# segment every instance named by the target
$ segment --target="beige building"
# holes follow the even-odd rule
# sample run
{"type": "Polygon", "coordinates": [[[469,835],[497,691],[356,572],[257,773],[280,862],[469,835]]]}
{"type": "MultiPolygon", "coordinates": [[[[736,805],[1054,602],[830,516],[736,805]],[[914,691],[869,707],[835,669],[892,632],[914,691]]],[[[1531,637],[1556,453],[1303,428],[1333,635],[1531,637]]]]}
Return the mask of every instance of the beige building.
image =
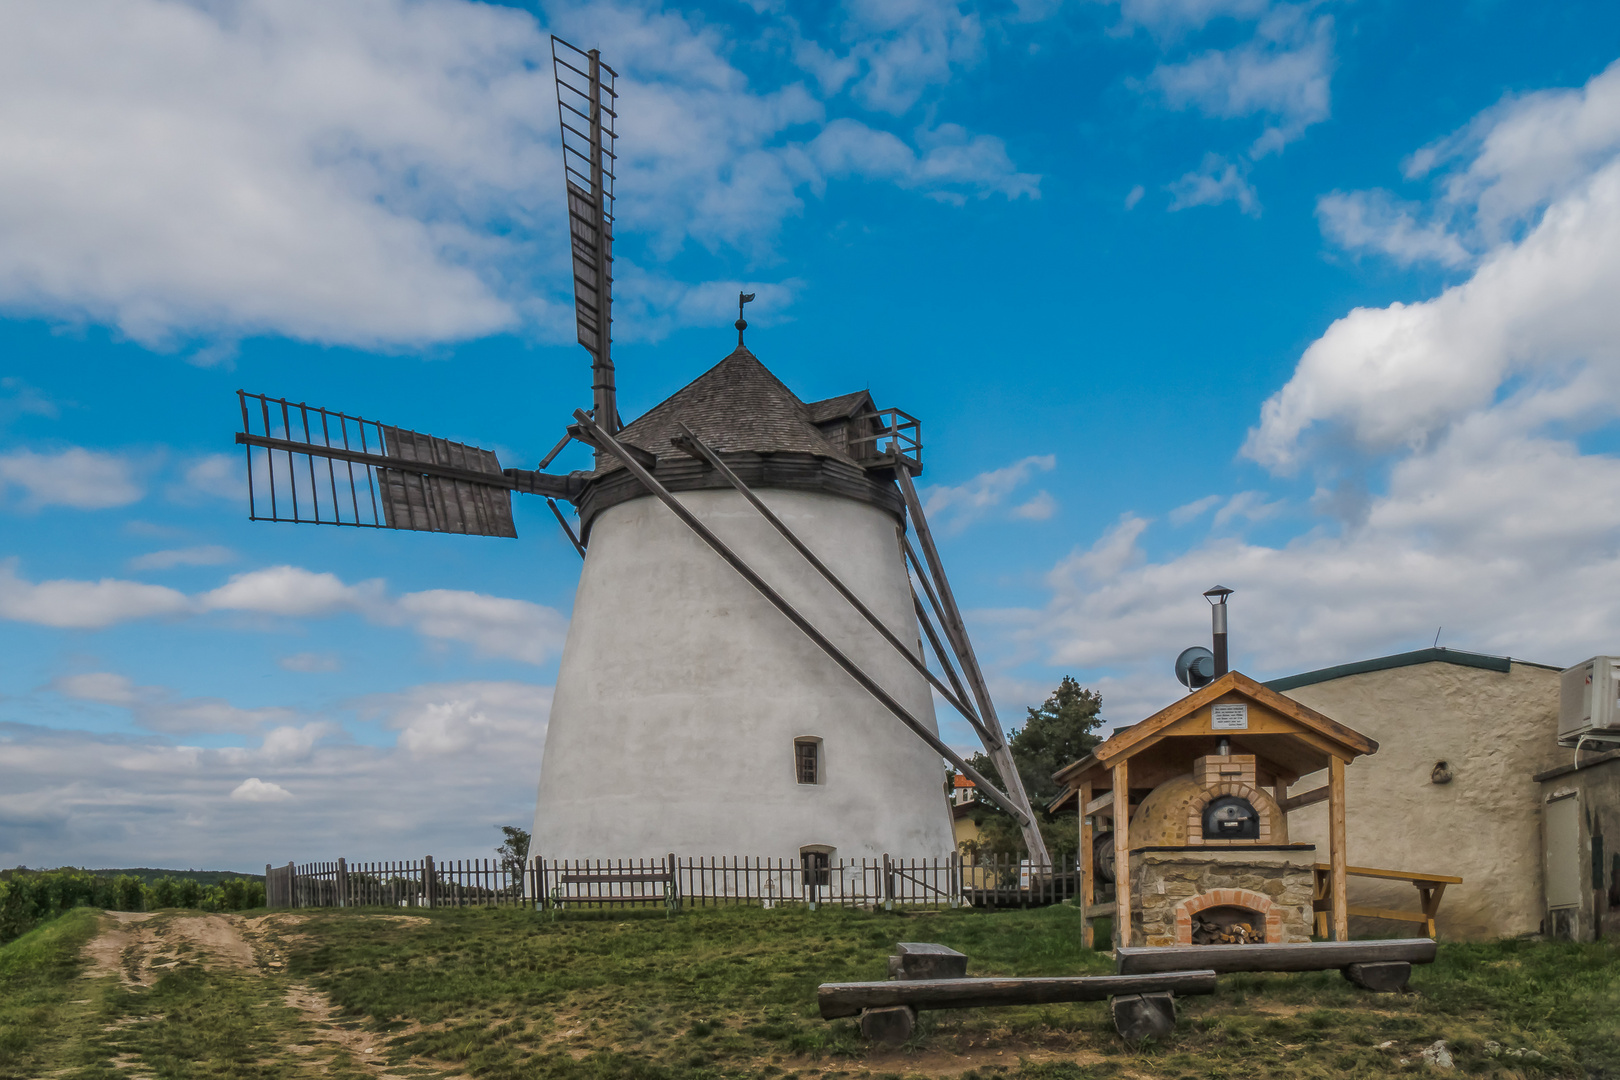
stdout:
{"type": "MultiPolygon", "coordinates": [[[[1377,740],[1380,749],[1347,771],[1347,859],[1354,866],[1463,877],[1445,891],[1436,924],[1442,937],[1481,939],[1539,932],[1546,916],[1542,818],[1544,795],[1535,775],[1570,763],[1572,751],[1557,746],[1560,668],[1437,647],[1270,680],[1266,685],[1377,740]]],[[[1348,896],[1352,906],[1410,910],[1418,906],[1412,884],[1351,877],[1348,896]]],[[[1327,806],[1319,804],[1292,811],[1289,822],[1291,839],[1327,849],[1327,806]]],[[[1407,931],[1402,923],[1358,918],[1351,923],[1354,936],[1407,931]]],[[[1326,782],[1324,772],[1299,779],[1295,789],[1304,791],[1326,782]]]]}

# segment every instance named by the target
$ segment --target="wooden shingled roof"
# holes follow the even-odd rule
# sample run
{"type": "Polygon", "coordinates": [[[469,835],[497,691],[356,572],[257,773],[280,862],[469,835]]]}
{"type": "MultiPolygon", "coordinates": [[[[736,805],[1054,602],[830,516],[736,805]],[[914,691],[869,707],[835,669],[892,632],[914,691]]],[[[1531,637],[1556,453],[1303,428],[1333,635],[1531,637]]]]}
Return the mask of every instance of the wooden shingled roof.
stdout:
{"type": "MultiPolygon", "coordinates": [[[[750,351],[740,346],[726,358],[622,429],[616,438],[661,457],[676,453],[670,442],[679,432],[677,425],[683,423],[701,439],[720,453],[804,453],[856,466],[856,460],[830,440],[816,425],[870,407],[870,396],[864,391],[807,405],[770,372],[750,351]]],[[[615,458],[606,457],[598,475],[623,467],[615,458]]]]}
{"type": "Polygon", "coordinates": [[[1115,733],[1085,757],[1052,774],[1064,790],[1051,808],[1065,804],[1083,781],[1109,787],[1108,772],[1116,763],[1146,754],[1164,758],[1159,768],[1175,772],[1197,755],[1209,753],[1218,738],[1227,738],[1236,753],[1254,753],[1270,768],[1296,778],[1325,767],[1333,756],[1345,761],[1377,751],[1378,744],[1366,736],[1236,671],[1223,675],[1209,685],[1182,698],[1147,719],[1115,733]],[[1210,721],[1215,704],[1250,704],[1252,720],[1247,730],[1214,730],[1210,721]],[[1171,739],[1187,744],[1179,749],[1163,745],[1171,739]]]}

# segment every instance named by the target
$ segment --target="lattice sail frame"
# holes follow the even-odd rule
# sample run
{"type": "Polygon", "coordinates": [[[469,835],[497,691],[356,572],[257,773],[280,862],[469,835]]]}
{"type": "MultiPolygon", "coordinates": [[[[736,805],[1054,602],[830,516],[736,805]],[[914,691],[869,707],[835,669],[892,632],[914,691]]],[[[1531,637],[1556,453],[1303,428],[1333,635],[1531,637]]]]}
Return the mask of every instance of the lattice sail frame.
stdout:
{"type": "Polygon", "coordinates": [[[612,255],[616,158],[616,71],[601,62],[597,50],[584,51],[553,35],[552,46],[567,193],[578,342],[593,354],[594,416],[612,431],[619,428],[611,353],[612,255]]]}
{"type": "Polygon", "coordinates": [[[238,390],[244,428],[235,440],[247,450],[250,520],[260,520],[464,534],[516,538],[510,495],[516,484],[503,471],[494,452],[351,415],[238,390]]]}

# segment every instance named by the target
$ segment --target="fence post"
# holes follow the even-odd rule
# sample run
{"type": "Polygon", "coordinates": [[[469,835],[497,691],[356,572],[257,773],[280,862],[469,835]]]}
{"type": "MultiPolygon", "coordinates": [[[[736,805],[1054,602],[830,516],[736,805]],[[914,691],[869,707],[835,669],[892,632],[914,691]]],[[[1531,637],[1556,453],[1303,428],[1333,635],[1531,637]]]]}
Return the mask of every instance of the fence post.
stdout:
{"type": "Polygon", "coordinates": [[[286,868],[287,895],[288,899],[287,906],[291,908],[299,906],[297,902],[296,867],[294,862],[289,861],[286,868]]]}
{"type": "Polygon", "coordinates": [[[346,860],[340,857],[337,864],[338,907],[349,907],[349,881],[346,860]]]}
{"type": "Polygon", "coordinates": [[[672,852],[667,854],[667,861],[666,866],[669,879],[667,886],[670,906],[675,910],[681,910],[681,894],[677,870],[676,855],[672,852]]]}
{"type": "Polygon", "coordinates": [[[423,868],[423,902],[425,906],[431,908],[435,906],[436,882],[435,867],[433,857],[429,855],[424,857],[423,868]]]}
{"type": "Polygon", "coordinates": [[[886,852],[883,856],[883,889],[884,905],[886,909],[892,911],[894,906],[895,892],[895,883],[890,856],[886,852]]]}

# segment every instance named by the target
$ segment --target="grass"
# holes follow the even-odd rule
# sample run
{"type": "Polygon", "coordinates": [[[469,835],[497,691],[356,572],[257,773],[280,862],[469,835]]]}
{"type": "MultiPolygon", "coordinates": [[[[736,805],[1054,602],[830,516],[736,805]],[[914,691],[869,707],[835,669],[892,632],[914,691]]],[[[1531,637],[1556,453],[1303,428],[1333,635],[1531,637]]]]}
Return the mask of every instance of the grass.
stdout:
{"type": "Polygon", "coordinates": [[[853,1021],[824,1022],[815,1012],[814,986],[822,981],[880,979],[897,940],[938,941],[968,954],[971,974],[1049,975],[1110,972],[1108,958],[1079,947],[1079,921],[1073,908],[992,913],[707,909],[678,914],[622,912],[552,918],[518,910],[322,911],[269,924],[256,970],[223,970],[173,948],[174,967],[147,989],[76,978],[74,956],[94,929],[94,916],[76,911],[0,951],[0,1077],[34,1077],[49,1071],[76,1080],[132,1075],[216,1077],[376,1076],[354,1053],[288,1051],[310,1040],[309,1020],[285,1003],[293,985],[320,990],[336,1011],[332,1022],[364,1038],[396,1076],[462,1075],[493,1080],[717,1080],[728,1077],[882,1078],[948,1074],[971,1080],[1072,1080],[1119,1077],[1267,1080],[1386,1076],[1425,1068],[1397,1063],[1438,1039],[1447,1039],[1460,1073],[1507,1078],[1620,1078],[1620,953],[1611,945],[1514,942],[1444,945],[1437,964],[1415,969],[1412,995],[1369,995],[1346,984],[1337,973],[1223,976],[1216,996],[1182,1001],[1179,1028],[1166,1042],[1129,1051],[1117,1040],[1102,1003],[924,1014],[913,1042],[898,1051],[873,1050],[861,1041],[853,1021]]]}

